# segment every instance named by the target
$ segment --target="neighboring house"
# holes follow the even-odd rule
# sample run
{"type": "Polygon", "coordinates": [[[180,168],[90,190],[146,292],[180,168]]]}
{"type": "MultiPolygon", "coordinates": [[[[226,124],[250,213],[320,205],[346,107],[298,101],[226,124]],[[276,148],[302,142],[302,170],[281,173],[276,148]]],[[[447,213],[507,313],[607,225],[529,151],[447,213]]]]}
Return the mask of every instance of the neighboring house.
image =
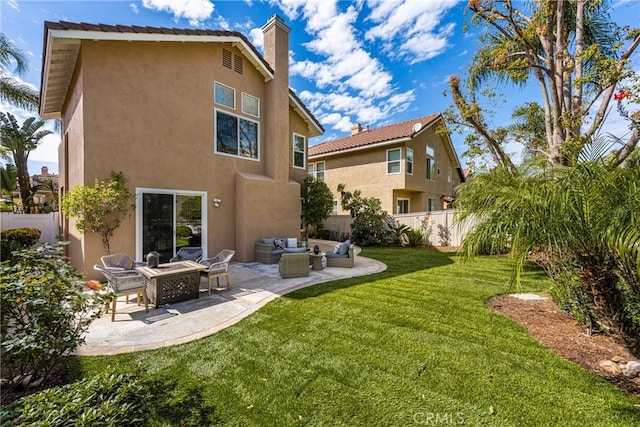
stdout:
{"type": "Polygon", "coordinates": [[[48,167],[42,165],[40,174],[35,174],[31,176],[31,184],[32,188],[37,186],[37,190],[34,196],[34,204],[40,204],[51,203],[55,205],[57,210],[58,188],[58,175],[48,173],[48,167]]]}
{"type": "MultiPolygon", "coordinates": [[[[253,261],[255,241],[261,237],[298,236],[300,229],[300,184],[306,175],[307,139],[323,133],[324,129],[289,87],[289,29],[280,17],[274,16],[264,25],[264,58],[240,32],[83,24],[64,22],[45,22],[40,114],[44,119],[61,118],[63,134],[59,150],[60,195],[77,185],[93,185],[95,178],[108,179],[112,171],[123,173],[131,190],[136,194],[136,211],[116,232],[111,242],[111,252],[126,252],[141,260],[152,250],[161,252],[161,261],[166,261],[183,245],[201,245],[206,255],[213,256],[223,248],[235,249],[238,261],[253,261]]],[[[69,254],[74,264],[88,274],[104,253],[99,235],[77,233],[70,218],[62,218],[62,238],[70,241],[69,254]]]]}
{"type": "Polygon", "coordinates": [[[341,214],[337,189],[340,183],[345,184],[347,191],[360,190],[363,197],[376,197],[381,201],[382,209],[394,214],[429,211],[448,208],[453,200],[456,186],[465,180],[456,152],[446,130],[441,114],[433,114],[407,121],[374,129],[362,128],[360,124],[354,124],[351,136],[322,143],[309,147],[308,173],[326,182],[335,195],[334,213],[341,214]]]}

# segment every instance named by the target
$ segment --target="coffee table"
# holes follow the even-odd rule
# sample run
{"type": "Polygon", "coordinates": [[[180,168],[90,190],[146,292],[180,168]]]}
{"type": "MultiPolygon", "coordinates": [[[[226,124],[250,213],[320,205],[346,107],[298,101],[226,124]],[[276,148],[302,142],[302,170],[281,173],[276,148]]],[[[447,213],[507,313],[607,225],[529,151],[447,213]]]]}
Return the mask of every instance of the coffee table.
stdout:
{"type": "Polygon", "coordinates": [[[310,252],[309,255],[311,257],[312,263],[312,270],[323,270],[322,259],[324,257],[324,253],[321,252],[317,254],[310,252]]]}
{"type": "Polygon", "coordinates": [[[160,264],[155,268],[143,267],[137,267],[136,270],[142,274],[146,279],[146,290],[149,301],[157,307],[168,303],[180,301],[193,298],[199,298],[200,272],[206,269],[206,267],[192,261],[181,261],[179,262],[160,264]]]}

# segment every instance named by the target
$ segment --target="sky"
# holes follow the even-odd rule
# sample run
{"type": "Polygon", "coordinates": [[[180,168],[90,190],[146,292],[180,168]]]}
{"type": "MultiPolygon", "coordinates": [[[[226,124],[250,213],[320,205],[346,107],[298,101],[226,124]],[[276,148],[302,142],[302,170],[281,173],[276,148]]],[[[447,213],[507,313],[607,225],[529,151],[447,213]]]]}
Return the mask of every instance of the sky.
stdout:
{"type": "MultiPolygon", "coordinates": [[[[183,28],[225,29],[242,32],[262,52],[262,27],[272,15],[279,14],[290,28],[290,85],[325,128],[325,135],[309,140],[309,145],[349,135],[353,122],[373,128],[443,111],[452,103],[445,95],[448,77],[453,74],[463,76],[477,46],[478,29],[470,25],[470,15],[465,11],[467,1],[449,0],[366,0],[346,1],[324,0],[113,0],[106,1],[82,0],[56,1],[0,0],[0,29],[30,60],[29,71],[20,78],[39,90],[41,76],[44,21],[62,21],[183,28]]],[[[38,174],[42,166],[47,166],[50,173],[58,173],[57,152],[60,136],[53,133],[30,155],[29,172],[38,174]]],[[[508,123],[513,106],[540,99],[536,88],[503,87],[500,91],[508,102],[492,120],[498,125],[508,123]]],[[[640,27],[640,0],[614,0],[610,14],[618,24],[640,27]]],[[[452,134],[452,142],[465,167],[463,135],[452,134]]],[[[22,121],[31,115],[7,105],[0,105],[0,111],[9,111],[22,121]]],[[[624,124],[613,116],[607,128],[624,133],[624,124]]],[[[511,150],[516,153],[520,148],[514,145],[511,150]]],[[[636,54],[635,68],[640,70],[636,54]]]]}

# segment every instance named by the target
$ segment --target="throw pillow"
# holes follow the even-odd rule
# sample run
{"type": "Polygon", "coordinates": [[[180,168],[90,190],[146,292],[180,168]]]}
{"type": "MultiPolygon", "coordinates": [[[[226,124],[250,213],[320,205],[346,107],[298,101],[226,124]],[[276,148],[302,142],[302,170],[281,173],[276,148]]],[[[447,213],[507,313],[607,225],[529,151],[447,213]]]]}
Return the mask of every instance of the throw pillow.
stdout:
{"type": "Polygon", "coordinates": [[[339,253],[340,255],[344,255],[348,254],[350,245],[350,241],[348,240],[343,243],[342,242],[340,246],[339,253]]]}
{"type": "Polygon", "coordinates": [[[277,250],[281,250],[285,249],[286,245],[285,240],[283,239],[275,239],[274,242],[274,249],[277,250]]]}
{"type": "Polygon", "coordinates": [[[339,254],[342,243],[337,243],[335,247],[333,252],[337,254],[339,254]]]}

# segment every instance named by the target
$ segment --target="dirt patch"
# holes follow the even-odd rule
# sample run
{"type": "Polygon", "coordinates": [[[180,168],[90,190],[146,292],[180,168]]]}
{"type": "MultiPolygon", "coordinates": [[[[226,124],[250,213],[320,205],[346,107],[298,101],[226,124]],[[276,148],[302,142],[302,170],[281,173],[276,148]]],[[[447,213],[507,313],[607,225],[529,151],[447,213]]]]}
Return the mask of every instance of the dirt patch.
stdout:
{"type": "Polygon", "coordinates": [[[501,295],[493,298],[486,303],[488,308],[509,318],[524,326],[532,336],[555,353],[582,366],[586,369],[595,373],[640,398],[640,378],[629,379],[621,375],[612,375],[604,370],[600,365],[603,360],[622,359],[627,361],[632,360],[637,360],[623,344],[616,341],[613,337],[600,334],[587,335],[584,327],[567,314],[561,311],[548,295],[543,295],[550,299],[545,300],[529,301],[522,300],[506,295],[501,295]]]}

